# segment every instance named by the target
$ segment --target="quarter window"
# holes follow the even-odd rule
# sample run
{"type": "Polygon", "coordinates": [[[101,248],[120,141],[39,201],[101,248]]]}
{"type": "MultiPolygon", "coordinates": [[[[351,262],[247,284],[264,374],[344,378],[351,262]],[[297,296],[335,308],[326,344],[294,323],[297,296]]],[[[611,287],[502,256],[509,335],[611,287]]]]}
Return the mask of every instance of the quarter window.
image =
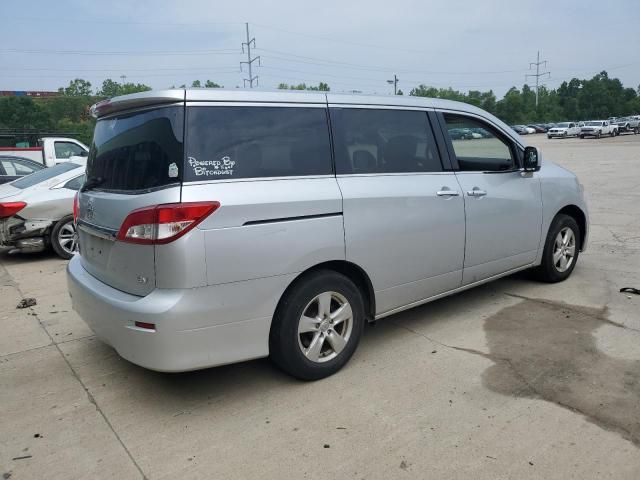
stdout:
{"type": "Polygon", "coordinates": [[[84,183],[86,179],[86,175],[82,175],[68,181],[63,187],[71,190],[78,191],[80,188],[84,183]]]}
{"type": "Polygon", "coordinates": [[[494,130],[483,122],[464,116],[449,114],[444,115],[448,131],[460,171],[503,171],[512,170],[515,166],[510,145],[496,134],[494,130]]]}
{"type": "Polygon", "coordinates": [[[195,106],[187,108],[187,141],[184,181],[218,180],[223,179],[323,175],[332,174],[331,151],[326,109],[322,108],[288,107],[208,107],[195,106]]]}
{"type": "Polygon", "coordinates": [[[442,172],[442,166],[428,122],[426,112],[388,109],[342,109],[336,108],[331,110],[331,114],[335,144],[336,168],[338,174],[406,173],[415,172],[442,172]]]}

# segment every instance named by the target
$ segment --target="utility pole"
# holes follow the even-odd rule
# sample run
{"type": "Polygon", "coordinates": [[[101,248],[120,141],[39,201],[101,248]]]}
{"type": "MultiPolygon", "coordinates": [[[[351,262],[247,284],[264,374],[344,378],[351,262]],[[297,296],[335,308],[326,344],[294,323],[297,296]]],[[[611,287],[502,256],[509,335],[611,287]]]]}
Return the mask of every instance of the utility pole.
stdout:
{"type": "Polygon", "coordinates": [[[394,76],[393,80],[387,80],[387,83],[395,85],[394,86],[394,95],[397,95],[397,85],[399,80],[395,73],[394,76]]]}
{"type": "Polygon", "coordinates": [[[248,70],[249,78],[243,80],[245,87],[248,81],[251,89],[253,86],[254,79],[257,87],[258,83],[258,76],[253,76],[252,71],[252,66],[253,62],[257,60],[259,65],[261,65],[260,60],[260,56],[255,57],[251,59],[251,47],[256,48],[255,38],[250,38],[249,29],[249,25],[250,24],[246,23],[246,42],[242,42],[242,50],[244,54],[246,45],[247,49],[246,51],[247,55],[247,62],[240,62],[240,69],[242,72],[242,65],[245,64],[248,66],[248,70]]]}
{"type": "Polygon", "coordinates": [[[127,75],[122,74],[124,75],[120,75],[120,77],[122,81],[123,85],[124,84],[127,77],[125,76],[127,75]]]}
{"type": "Polygon", "coordinates": [[[535,91],[536,95],[535,105],[537,110],[539,99],[539,78],[545,75],[550,75],[550,72],[546,71],[541,73],[540,70],[540,66],[544,66],[546,68],[547,61],[545,60],[541,62],[540,59],[540,53],[538,50],[537,55],[537,62],[531,62],[529,67],[530,71],[535,64],[536,70],[536,74],[529,74],[525,75],[525,82],[528,77],[535,77],[536,81],[535,91]]]}

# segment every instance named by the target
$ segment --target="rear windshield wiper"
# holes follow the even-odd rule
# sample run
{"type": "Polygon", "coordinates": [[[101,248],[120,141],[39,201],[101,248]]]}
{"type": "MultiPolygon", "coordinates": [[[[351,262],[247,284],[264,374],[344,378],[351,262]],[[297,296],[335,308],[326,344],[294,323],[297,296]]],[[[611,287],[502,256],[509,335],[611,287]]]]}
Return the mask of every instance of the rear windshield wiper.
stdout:
{"type": "Polygon", "coordinates": [[[97,187],[106,181],[105,180],[105,179],[101,177],[94,177],[87,179],[79,191],[84,192],[90,190],[97,187]]]}

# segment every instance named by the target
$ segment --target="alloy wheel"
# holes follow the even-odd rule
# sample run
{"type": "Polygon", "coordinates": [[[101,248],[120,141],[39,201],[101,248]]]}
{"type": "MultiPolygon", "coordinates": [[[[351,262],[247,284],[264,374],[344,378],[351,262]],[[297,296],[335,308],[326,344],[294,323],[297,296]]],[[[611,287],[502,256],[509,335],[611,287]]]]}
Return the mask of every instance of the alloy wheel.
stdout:
{"type": "Polygon", "coordinates": [[[353,330],[353,314],[351,306],[344,296],[337,292],[329,291],[320,294],[313,298],[304,309],[298,324],[298,344],[305,357],[312,362],[319,363],[330,361],[340,354],[346,346],[353,330]]]}
{"type": "Polygon", "coordinates": [[[554,244],[553,262],[555,267],[558,272],[562,273],[568,270],[573,263],[576,252],[576,240],[575,235],[572,229],[568,227],[564,227],[557,235],[554,244]]]}
{"type": "Polygon", "coordinates": [[[78,250],[78,245],[76,229],[74,223],[71,221],[63,225],[59,230],[57,239],[60,246],[64,251],[70,254],[75,254],[78,250]]]}

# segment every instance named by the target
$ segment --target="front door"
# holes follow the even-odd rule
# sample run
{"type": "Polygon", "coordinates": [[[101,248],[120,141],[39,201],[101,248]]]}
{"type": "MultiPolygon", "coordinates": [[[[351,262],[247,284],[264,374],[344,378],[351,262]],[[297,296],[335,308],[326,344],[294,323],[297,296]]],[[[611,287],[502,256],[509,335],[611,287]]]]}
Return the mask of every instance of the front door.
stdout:
{"type": "Polygon", "coordinates": [[[456,176],[464,196],[466,223],[466,241],[463,280],[463,286],[533,263],[540,247],[542,216],[542,207],[540,181],[537,173],[525,173],[519,170],[518,146],[496,128],[479,118],[458,114],[443,114],[450,149],[457,164],[456,176]]]}

